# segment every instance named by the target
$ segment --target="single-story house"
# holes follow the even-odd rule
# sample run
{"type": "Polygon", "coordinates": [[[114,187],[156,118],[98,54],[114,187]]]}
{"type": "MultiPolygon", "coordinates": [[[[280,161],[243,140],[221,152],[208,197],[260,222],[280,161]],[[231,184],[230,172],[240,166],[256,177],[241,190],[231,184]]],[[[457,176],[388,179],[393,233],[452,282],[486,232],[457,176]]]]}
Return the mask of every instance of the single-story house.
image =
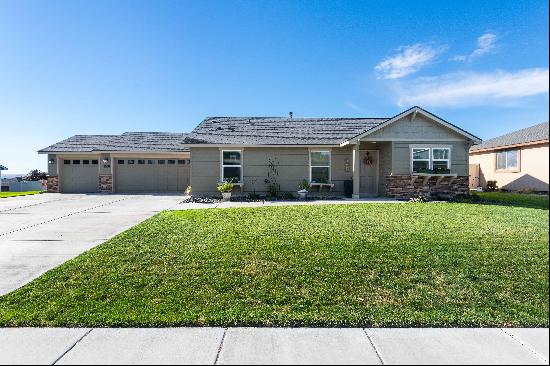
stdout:
{"type": "Polygon", "coordinates": [[[382,195],[401,198],[417,196],[451,196],[468,192],[468,151],[472,145],[482,143],[479,138],[449,122],[419,107],[413,107],[391,118],[306,118],[280,117],[213,117],[204,119],[191,133],[141,133],[131,132],[120,135],[77,135],[43,149],[39,153],[48,155],[48,190],[55,192],[182,192],[191,184],[194,195],[210,195],[218,193],[216,189],[219,183],[228,180],[235,183],[235,192],[246,194],[255,192],[261,194],[266,193],[269,184],[276,185],[281,192],[296,192],[300,183],[305,180],[311,184],[310,191],[343,196],[347,180],[354,197],[382,195]]]}
{"type": "Polygon", "coordinates": [[[473,166],[472,176],[478,178],[473,184],[485,188],[488,181],[496,181],[499,188],[514,191],[530,190],[548,192],[549,182],[549,122],[543,123],[488,140],[478,145],[472,146],[470,150],[470,162],[473,166]]]}

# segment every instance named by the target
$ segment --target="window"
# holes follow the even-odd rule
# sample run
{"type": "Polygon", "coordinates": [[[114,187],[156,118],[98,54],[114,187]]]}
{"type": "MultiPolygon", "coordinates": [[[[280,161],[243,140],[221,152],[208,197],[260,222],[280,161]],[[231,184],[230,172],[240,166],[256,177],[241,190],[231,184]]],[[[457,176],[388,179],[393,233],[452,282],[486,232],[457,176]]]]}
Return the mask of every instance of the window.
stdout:
{"type": "Polygon", "coordinates": [[[174,160],[170,160],[172,159],[168,160],[167,159],[167,163],[170,165],[175,165],[176,161],[174,160]]]}
{"type": "Polygon", "coordinates": [[[185,160],[178,160],[178,164],[180,165],[184,165],[185,164],[185,160]]]}
{"type": "Polygon", "coordinates": [[[165,164],[165,160],[158,160],[158,164],[162,164],[160,165],[165,164]]]}
{"type": "Polygon", "coordinates": [[[92,165],[97,165],[98,164],[98,160],[91,160],[92,165]]]}
{"type": "Polygon", "coordinates": [[[518,161],[519,163],[519,150],[508,150],[506,151],[497,152],[496,157],[496,170],[518,170],[519,166],[518,161]]]}
{"type": "Polygon", "coordinates": [[[148,160],[148,164],[150,165],[154,165],[155,164],[155,160],[148,160]]]}
{"type": "Polygon", "coordinates": [[[91,160],[82,160],[82,164],[87,165],[89,165],[90,161],[91,160]]]}
{"type": "Polygon", "coordinates": [[[69,160],[64,160],[64,164],[67,165],[68,165],[72,162],[69,160]]]}
{"type": "Polygon", "coordinates": [[[142,165],[145,164],[145,160],[141,159],[139,159],[138,162],[138,164],[142,165]]]}
{"type": "Polygon", "coordinates": [[[80,164],[80,160],[73,160],[72,163],[74,165],[79,165],[80,164]]]}
{"type": "Polygon", "coordinates": [[[318,183],[328,183],[331,178],[330,170],[331,156],[330,151],[310,151],[310,181],[318,183]]]}
{"type": "Polygon", "coordinates": [[[450,148],[442,147],[433,148],[427,147],[418,147],[412,148],[411,157],[411,170],[415,173],[443,173],[449,172],[450,167],[450,148]]]}
{"type": "Polygon", "coordinates": [[[412,153],[412,168],[413,172],[421,172],[430,169],[430,148],[413,148],[412,153]]]}
{"type": "Polygon", "coordinates": [[[123,165],[125,162],[125,160],[117,160],[117,162],[119,165],[123,165]]]}
{"type": "Polygon", "coordinates": [[[132,165],[136,163],[135,162],[134,160],[128,160],[128,165],[132,165]]]}
{"type": "Polygon", "coordinates": [[[433,148],[432,151],[432,169],[436,170],[441,169],[447,170],[450,166],[450,149],[446,148],[433,148]]]}
{"type": "Polygon", "coordinates": [[[222,151],[222,162],[221,181],[231,181],[235,183],[242,181],[242,151],[222,151]]]}

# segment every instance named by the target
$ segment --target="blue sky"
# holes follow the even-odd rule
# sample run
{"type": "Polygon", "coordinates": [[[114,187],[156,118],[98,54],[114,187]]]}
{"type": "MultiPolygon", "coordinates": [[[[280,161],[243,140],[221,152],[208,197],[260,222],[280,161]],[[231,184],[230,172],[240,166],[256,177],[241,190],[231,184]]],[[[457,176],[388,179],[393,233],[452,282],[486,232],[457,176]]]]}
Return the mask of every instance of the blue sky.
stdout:
{"type": "Polygon", "coordinates": [[[419,105],[483,138],[487,138],[548,120],[548,1],[408,1],[404,2],[344,1],[49,1],[2,0],[0,6],[0,163],[10,167],[9,173],[25,172],[33,168],[46,169],[46,157],[36,155],[36,150],[75,134],[111,134],[129,131],[189,131],[206,116],[245,115],[285,115],[292,110],[295,116],[356,116],[377,117],[392,116],[412,105],[419,105]]]}

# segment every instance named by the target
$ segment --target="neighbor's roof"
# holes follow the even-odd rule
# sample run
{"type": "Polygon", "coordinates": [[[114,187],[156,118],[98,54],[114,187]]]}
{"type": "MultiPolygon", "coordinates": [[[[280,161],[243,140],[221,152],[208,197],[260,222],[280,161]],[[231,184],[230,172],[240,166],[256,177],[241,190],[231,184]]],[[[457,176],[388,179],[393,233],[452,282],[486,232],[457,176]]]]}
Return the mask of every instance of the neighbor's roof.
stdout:
{"type": "Polygon", "coordinates": [[[523,129],[485,141],[482,144],[473,146],[469,151],[489,150],[503,148],[510,146],[526,144],[540,141],[549,140],[549,122],[545,122],[534,126],[523,129]]]}
{"type": "Polygon", "coordinates": [[[127,132],[120,135],[76,135],[67,139],[45,148],[38,151],[40,153],[73,152],[90,152],[113,151],[151,151],[174,152],[189,151],[188,147],[184,146],[186,133],[141,132],[127,132]]]}
{"type": "Polygon", "coordinates": [[[227,144],[260,145],[333,145],[340,144],[347,140],[381,124],[389,118],[297,118],[275,117],[210,117],[203,120],[186,138],[187,142],[191,144],[227,144]]]}

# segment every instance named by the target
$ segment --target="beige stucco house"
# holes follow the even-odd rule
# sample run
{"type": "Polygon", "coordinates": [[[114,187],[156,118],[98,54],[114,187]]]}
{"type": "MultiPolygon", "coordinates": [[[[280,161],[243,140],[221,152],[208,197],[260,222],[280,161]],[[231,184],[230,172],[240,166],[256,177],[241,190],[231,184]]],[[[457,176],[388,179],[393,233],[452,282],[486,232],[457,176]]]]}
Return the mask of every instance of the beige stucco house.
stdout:
{"type": "Polygon", "coordinates": [[[354,197],[371,196],[410,197],[423,195],[447,197],[467,192],[469,159],[468,152],[471,146],[482,142],[479,138],[419,107],[413,107],[393,117],[387,118],[308,118],[278,117],[207,117],[190,134],[137,133],[103,136],[77,135],[38,152],[49,155],[49,190],[64,192],[183,192],[189,183],[195,195],[217,195],[217,184],[227,180],[235,182],[235,194],[266,194],[269,184],[275,184],[280,192],[296,192],[300,183],[305,180],[311,185],[310,191],[318,194],[343,195],[347,184],[354,197]]]}
{"type": "Polygon", "coordinates": [[[507,190],[517,191],[528,190],[548,192],[549,180],[549,123],[546,122],[485,141],[481,144],[474,146],[470,149],[470,164],[472,164],[472,188],[479,186],[485,188],[488,181],[496,181],[499,188],[507,190]]]}

